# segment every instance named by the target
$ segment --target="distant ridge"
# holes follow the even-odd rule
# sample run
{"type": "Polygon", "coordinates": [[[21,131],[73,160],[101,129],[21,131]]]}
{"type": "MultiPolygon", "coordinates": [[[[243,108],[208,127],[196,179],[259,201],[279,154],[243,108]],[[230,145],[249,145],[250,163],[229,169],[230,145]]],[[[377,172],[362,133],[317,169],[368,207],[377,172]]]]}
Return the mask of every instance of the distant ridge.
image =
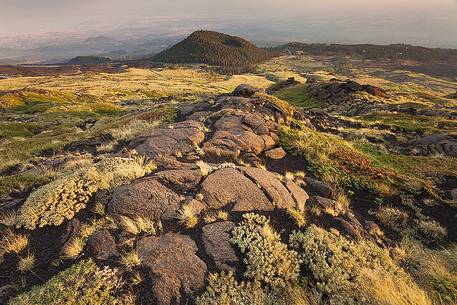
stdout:
{"type": "Polygon", "coordinates": [[[111,62],[111,59],[106,57],[92,56],[78,56],[68,61],[67,64],[74,65],[90,65],[103,64],[111,62]]]}
{"type": "Polygon", "coordinates": [[[168,63],[199,63],[220,66],[245,66],[259,63],[271,58],[271,54],[267,51],[257,47],[252,43],[242,38],[212,31],[196,31],[182,41],[170,48],[158,54],[151,59],[154,61],[168,63]]]}

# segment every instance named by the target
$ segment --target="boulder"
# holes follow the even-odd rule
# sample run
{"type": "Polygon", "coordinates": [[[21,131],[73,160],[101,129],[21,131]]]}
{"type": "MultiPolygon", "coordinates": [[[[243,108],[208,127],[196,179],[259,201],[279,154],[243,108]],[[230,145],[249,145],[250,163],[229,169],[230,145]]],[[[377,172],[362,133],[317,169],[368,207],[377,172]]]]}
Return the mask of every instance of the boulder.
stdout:
{"type": "Polygon", "coordinates": [[[115,188],[113,192],[112,198],[108,205],[107,210],[109,214],[115,217],[124,216],[134,219],[141,217],[154,221],[161,220],[168,220],[176,217],[176,211],[180,208],[180,203],[184,198],[163,185],[154,177],[147,177],[136,181],[130,184],[115,188]]]}
{"type": "Polygon", "coordinates": [[[246,167],[242,169],[246,174],[249,177],[258,184],[259,184],[264,191],[273,202],[277,208],[283,209],[292,208],[296,206],[293,198],[285,186],[277,179],[276,175],[263,169],[250,167],[246,167]]]}
{"type": "Polygon", "coordinates": [[[202,237],[206,253],[211,257],[215,264],[216,268],[220,271],[235,271],[234,265],[239,262],[235,249],[230,242],[231,232],[235,225],[234,223],[227,221],[205,225],[202,229],[203,232],[202,237]]]}
{"type": "Polygon", "coordinates": [[[233,95],[247,98],[252,97],[255,93],[259,91],[260,90],[248,84],[239,84],[241,85],[237,86],[233,92],[233,95]]]}
{"type": "Polygon", "coordinates": [[[201,289],[205,287],[205,279],[207,271],[207,266],[196,254],[198,249],[195,243],[190,237],[174,233],[168,233],[161,236],[152,236],[146,237],[138,241],[137,246],[138,254],[143,265],[147,266],[152,282],[152,291],[155,298],[154,304],[161,305],[173,305],[184,304],[193,294],[201,289]]]}
{"type": "Polygon", "coordinates": [[[315,195],[328,198],[332,197],[333,192],[330,186],[327,184],[321,181],[307,177],[305,177],[305,184],[306,182],[305,190],[309,193],[313,195],[315,195]]]}
{"type": "Polygon", "coordinates": [[[275,160],[279,160],[285,158],[287,154],[282,147],[277,148],[273,149],[272,149],[265,152],[265,156],[270,159],[275,160]]]}
{"type": "Polygon", "coordinates": [[[99,231],[98,231],[91,235],[88,239],[86,245],[91,256],[100,261],[106,260],[113,259],[119,256],[119,254],[116,247],[116,243],[114,238],[108,230],[104,229],[99,231]]]}
{"type": "Polygon", "coordinates": [[[324,212],[328,214],[332,214],[335,213],[336,203],[335,201],[328,198],[326,198],[318,196],[314,196],[310,197],[309,202],[311,205],[316,207],[320,209],[324,212]]]}
{"type": "Polygon", "coordinates": [[[166,171],[161,171],[155,175],[165,182],[173,185],[176,189],[183,190],[195,189],[200,182],[202,178],[202,174],[200,170],[170,170],[166,171]]]}
{"type": "Polygon", "coordinates": [[[216,171],[208,176],[201,185],[201,193],[203,194],[205,202],[207,203],[210,208],[217,209],[224,207],[229,204],[234,204],[233,211],[245,212],[258,210],[261,211],[270,211],[274,209],[274,207],[260,189],[250,180],[243,175],[238,170],[231,168],[224,168],[216,171]]]}

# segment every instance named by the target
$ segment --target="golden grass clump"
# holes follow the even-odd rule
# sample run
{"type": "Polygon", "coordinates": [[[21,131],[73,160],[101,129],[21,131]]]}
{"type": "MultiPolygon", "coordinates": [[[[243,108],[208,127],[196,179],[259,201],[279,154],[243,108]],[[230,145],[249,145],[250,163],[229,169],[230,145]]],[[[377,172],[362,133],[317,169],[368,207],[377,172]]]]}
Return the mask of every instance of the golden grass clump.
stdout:
{"type": "Polygon", "coordinates": [[[128,269],[128,270],[132,270],[136,267],[142,264],[139,256],[137,252],[133,251],[131,252],[129,252],[123,255],[122,254],[119,263],[128,269]]]}
{"type": "Polygon", "coordinates": [[[17,221],[17,215],[16,211],[12,210],[6,212],[0,213],[0,224],[10,227],[11,227],[15,225],[17,221]]]}
{"type": "Polygon", "coordinates": [[[190,205],[185,205],[178,211],[177,216],[179,223],[189,229],[193,228],[197,225],[199,220],[198,216],[190,205]]]}
{"type": "Polygon", "coordinates": [[[41,187],[32,193],[27,199],[23,206],[19,210],[17,226],[32,229],[49,225],[60,225],[64,221],[73,218],[76,213],[85,208],[86,204],[95,192],[113,187],[135,179],[141,177],[155,169],[154,165],[150,163],[145,163],[143,159],[107,158],[94,165],[85,168],[79,169],[69,174],[61,176],[55,180],[41,187]]]}
{"type": "Polygon", "coordinates": [[[305,212],[295,208],[288,208],[286,211],[289,216],[293,219],[296,225],[300,228],[304,227],[307,223],[306,215],[305,212]]]}
{"type": "Polygon", "coordinates": [[[23,273],[29,272],[30,271],[34,268],[35,264],[35,256],[32,254],[28,254],[28,255],[24,257],[20,257],[19,260],[17,270],[23,273]]]}
{"type": "Polygon", "coordinates": [[[18,254],[27,248],[28,244],[28,238],[25,234],[16,233],[10,229],[7,229],[3,231],[1,235],[2,237],[0,241],[0,256],[1,256],[7,253],[13,253],[18,254]]]}
{"type": "Polygon", "coordinates": [[[146,218],[140,217],[133,219],[125,216],[121,216],[119,222],[119,226],[124,230],[129,233],[133,235],[137,235],[143,233],[155,235],[162,231],[162,223],[159,221],[155,222],[146,218]]]}
{"type": "Polygon", "coordinates": [[[408,274],[393,261],[388,252],[371,242],[366,241],[354,242],[341,235],[337,235],[312,225],[304,232],[294,232],[289,239],[291,246],[298,251],[303,262],[303,267],[307,270],[310,279],[314,284],[318,291],[329,296],[331,304],[365,304],[370,300],[376,300],[375,304],[384,304],[388,305],[401,304],[421,305],[430,303],[425,292],[421,290],[408,274]],[[412,303],[407,303],[409,299],[412,303]]]}

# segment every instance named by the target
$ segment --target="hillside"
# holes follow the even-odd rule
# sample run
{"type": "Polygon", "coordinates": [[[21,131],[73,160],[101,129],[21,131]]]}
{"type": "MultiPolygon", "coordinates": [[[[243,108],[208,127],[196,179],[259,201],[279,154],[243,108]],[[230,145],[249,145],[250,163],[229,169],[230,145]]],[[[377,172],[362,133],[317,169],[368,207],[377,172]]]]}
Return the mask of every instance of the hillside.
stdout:
{"type": "MultiPolygon", "coordinates": [[[[281,56],[257,66],[254,73],[228,76],[199,67],[179,65],[115,70],[82,70],[76,73],[63,70],[31,66],[24,70],[0,70],[8,78],[0,79],[0,287],[0,304],[69,304],[172,305],[243,304],[325,305],[336,304],[409,305],[457,304],[457,221],[457,101],[453,99],[457,82],[379,65],[367,66],[357,56],[281,56]]],[[[114,64],[97,66],[111,69],[114,64]]]]}
{"type": "Polygon", "coordinates": [[[341,44],[317,44],[295,43],[289,43],[285,45],[279,46],[274,50],[281,51],[288,51],[295,53],[298,51],[302,51],[314,55],[348,55],[352,56],[356,55],[361,56],[367,59],[397,59],[420,61],[444,61],[457,62],[457,49],[430,48],[426,47],[403,44],[382,45],[364,44],[345,45],[341,44]]]}
{"type": "Polygon", "coordinates": [[[239,37],[224,34],[210,31],[196,31],[184,40],[170,48],[158,54],[152,58],[153,61],[169,63],[199,63],[220,66],[242,66],[251,65],[262,62],[272,57],[268,52],[255,46],[255,45],[248,41],[239,37]]]}

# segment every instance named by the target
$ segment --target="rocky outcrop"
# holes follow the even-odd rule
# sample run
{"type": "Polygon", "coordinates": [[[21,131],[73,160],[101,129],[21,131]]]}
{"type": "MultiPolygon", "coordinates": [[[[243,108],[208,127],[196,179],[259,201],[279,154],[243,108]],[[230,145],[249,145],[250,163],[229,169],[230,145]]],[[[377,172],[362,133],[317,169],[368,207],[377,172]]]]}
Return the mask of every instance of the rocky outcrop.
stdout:
{"type": "Polygon", "coordinates": [[[153,159],[158,157],[178,154],[187,154],[195,152],[195,146],[203,142],[205,135],[203,131],[203,126],[201,122],[189,120],[171,125],[169,128],[163,128],[153,129],[144,133],[137,139],[130,144],[130,148],[134,149],[139,153],[153,159]]]}
{"type": "Polygon", "coordinates": [[[218,270],[223,271],[235,271],[234,265],[239,262],[239,260],[236,254],[235,249],[230,242],[231,232],[235,225],[234,223],[227,221],[205,225],[202,229],[203,232],[202,237],[206,253],[210,256],[218,270]]]}
{"type": "Polygon", "coordinates": [[[296,204],[295,203],[293,198],[284,185],[277,179],[276,175],[269,172],[265,170],[257,168],[243,168],[243,170],[246,174],[249,177],[257,184],[261,187],[276,207],[281,209],[294,208],[296,204]]]}
{"type": "Polygon", "coordinates": [[[207,268],[206,264],[196,255],[198,249],[194,241],[189,237],[174,233],[169,233],[156,237],[154,236],[146,237],[138,241],[137,250],[142,263],[148,268],[150,276],[152,280],[152,289],[156,302],[153,304],[164,305],[173,305],[182,304],[193,294],[204,287],[207,268]]]}
{"type": "Polygon", "coordinates": [[[433,135],[426,136],[416,140],[412,141],[406,144],[406,149],[413,154],[418,155],[446,155],[452,157],[457,157],[457,135],[443,134],[435,134],[433,135]]]}
{"type": "Polygon", "coordinates": [[[317,81],[310,78],[307,83],[306,93],[310,96],[322,101],[325,101],[330,104],[334,104],[338,105],[346,102],[351,101],[355,98],[355,94],[362,93],[368,94],[375,98],[388,98],[386,91],[381,88],[375,86],[363,84],[363,85],[351,80],[342,81],[337,79],[332,79],[327,82],[317,81]]]}
{"type": "Polygon", "coordinates": [[[98,231],[91,235],[87,241],[86,245],[87,245],[88,252],[91,256],[100,261],[108,260],[113,259],[119,257],[119,253],[117,249],[115,240],[109,230],[105,229],[98,231]]]}
{"type": "Polygon", "coordinates": [[[233,94],[235,96],[239,96],[248,98],[253,96],[255,93],[259,91],[259,89],[252,86],[248,84],[241,84],[234,89],[233,94]]]}
{"type": "Polygon", "coordinates": [[[203,182],[201,186],[202,194],[206,203],[213,209],[218,209],[233,203],[233,211],[244,212],[257,210],[262,211],[270,211],[274,209],[274,207],[260,189],[256,185],[237,170],[232,168],[223,168],[209,175],[203,182]]]}
{"type": "Polygon", "coordinates": [[[170,219],[176,216],[176,212],[180,206],[180,202],[183,201],[184,197],[176,193],[163,185],[154,177],[148,177],[136,181],[130,184],[119,187],[113,190],[112,198],[108,205],[107,210],[109,214],[115,217],[126,216],[132,219],[145,218],[153,221],[170,219]]]}

